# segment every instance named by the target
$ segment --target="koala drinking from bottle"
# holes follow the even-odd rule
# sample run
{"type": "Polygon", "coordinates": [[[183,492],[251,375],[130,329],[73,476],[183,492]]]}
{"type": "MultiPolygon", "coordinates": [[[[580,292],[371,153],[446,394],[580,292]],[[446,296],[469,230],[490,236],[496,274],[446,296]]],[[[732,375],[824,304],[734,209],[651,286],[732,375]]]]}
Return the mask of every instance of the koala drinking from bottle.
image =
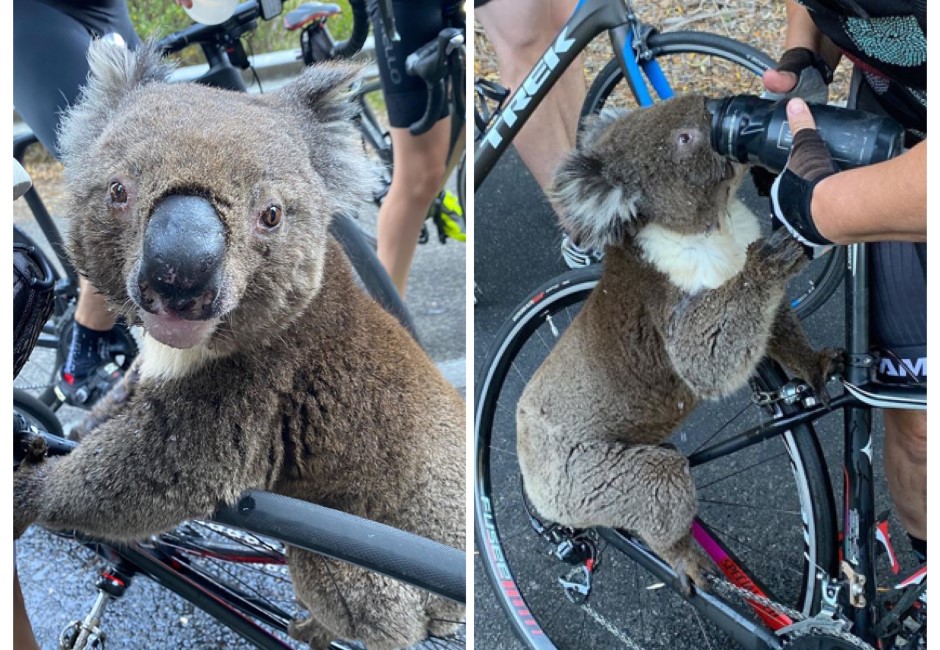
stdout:
{"type": "Polygon", "coordinates": [[[580,312],[527,385],[517,406],[517,447],[526,492],[538,513],[554,522],[578,528],[601,526],[632,530],[674,568],[685,591],[690,589],[688,578],[704,588],[711,563],[691,538],[690,527],[696,511],[696,496],[686,457],[662,442],[676,430],[700,399],[725,397],[743,386],[765,354],[810,383],[825,400],[825,381],[837,360],[835,350],[813,351],[784,298],[786,284],[807,262],[800,245],[781,229],[764,240],[755,216],[733,197],[745,169],[714,152],[710,144],[710,117],[703,97],[685,96],[636,112],[603,115],[588,128],[579,147],[562,162],[555,179],[552,197],[565,229],[584,246],[605,250],[603,276],[580,312]]]}
{"type": "MultiPolygon", "coordinates": [[[[465,547],[465,406],[460,396],[406,331],[356,286],[348,261],[327,230],[333,214],[354,209],[371,193],[370,172],[349,113],[348,90],[359,68],[340,64],[311,67],[280,91],[257,97],[198,85],[166,83],[170,70],[151,46],[134,51],[99,41],[88,51],[92,71],[80,102],[66,114],[60,137],[71,204],[70,256],[77,269],[106,296],[113,310],[143,327],[142,353],[124,381],[92,413],[93,426],[70,455],[21,465],[14,482],[15,536],[34,522],[53,529],[74,529],[114,542],[142,540],[193,518],[206,518],[222,503],[233,503],[245,489],[264,489],[372,519],[461,549],[465,547]]],[[[358,639],[369,649],[397,649],[456,630],[463,606],[359,568],[291,547],[288,562],[296,597],[312,614],[291,624],[291,635],[320,650],[336,639],[358,639]]]]}

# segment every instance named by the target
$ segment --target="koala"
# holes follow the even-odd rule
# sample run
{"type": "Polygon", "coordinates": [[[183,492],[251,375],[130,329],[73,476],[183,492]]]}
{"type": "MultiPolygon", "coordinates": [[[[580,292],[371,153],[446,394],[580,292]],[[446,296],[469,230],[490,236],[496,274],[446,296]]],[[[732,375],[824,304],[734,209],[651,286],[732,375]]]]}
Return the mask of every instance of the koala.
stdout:
{"type": "MultiPolygon", "coordinates": [[[[92,414],[90,429],[70,456],[25,465],[16,474],[14,486],[15,535],[34,522],[53,529],[75,529],[114,542],[139,540],[212,513],[220,503],[233,503],[246,488],[264,489],[368,518],[459,548],[465,548],[465,407],[461,397],[404,329],[356,286],[347,258],[327,233],[332,214],[357,207],[372,177],[353,126],[346,91],[359,72],[356,66],[333,64],[312,68],[279,92],[257,97],[200,86],[167,84],[168,69],[152,45],[133,52],[98,41],[90,49],[91,74],[80,101],[66,115],[60,137],[70,197],[70,256],[75,265],[105,296],[115,312],[144,327],[141,354],[132,371],[92,414]]],[[[290,635],[319,650],[335,639],[358,639],[372,650],[404,648],[429,637],[451,634],[465,615],[463,607],[388,578],[304,551],[290,548],[288,560],[294,591],[312,617],[292,623],[290,635]]]]}
{"type": "Polygon", "coordinates": [[[686,457],[664,442],[701,400],[724,397],[743,386],[763,355],[768,355],[811,383],[822,397],[838,354],[835,350],[814,351],[784,299],[785,283],[804,266],[806,259],[799,244],[781,231],[761,240],[757,218],[733,197],[745,169],[714,152],[710,145],[710,117],[703,97],[685,96],[634,113],[605,115],[589,127],[580,146],[560,164],[551,196],[566,230],[583,245],[605,251],[603,276],[579,313],[522,392],[516,411],[518,456],[527,494],[537,511],[550,520],[577,528],[604,526],[631,529],[674,568],[685,592],[691,589],[689,580],[706,589],[711,563],[691,539],[690,526],[696,511],[696,496],[686,457]]]}

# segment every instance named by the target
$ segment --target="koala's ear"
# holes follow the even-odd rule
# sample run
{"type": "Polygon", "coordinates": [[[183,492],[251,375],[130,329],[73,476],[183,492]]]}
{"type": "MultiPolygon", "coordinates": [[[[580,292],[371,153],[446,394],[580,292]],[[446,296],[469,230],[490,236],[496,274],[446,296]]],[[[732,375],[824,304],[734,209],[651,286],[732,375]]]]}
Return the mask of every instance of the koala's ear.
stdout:
{"type": "Polygon", "coordinates": [[[634,235],[636,231],[637,205],[640,195],[607,176],[603,159],[588,147],[573,152],[565,158],[556,173],[550,197],[559,215],[562,227],[581,247],[603,250],[606,245],[622,244],[626,237],[634,235]]]}
{"type": "Polygon", "coordinates": [[[173,68],[162,57],[154,41],[150,40],[140,46],[137,50],[131,51],[123,43],[105,39],[96,39],[91,44],[87,53],[90,69],[89,76],[81,92],[78,103],[70,107],[60,123],[58,142],[60,152],[65,159],[85,150],[102,132],[117,109],[128,93],[147,83],[166,81],[173,68]]]}
{"type": "Polygon", "coordinates": [[[278,91],[275,98],[284,112],[296,116],[297,124],[306,142],[314,169],[325,181],[339,203],[339,208],[355,209],[357,203],[369,196],[379,175],[363,152],[357,131],[351,121],[354,114],[351,86],[362,77],[363,66],[341,62],[328,62],[307,67],[298,78],[278,91]]]}
{"type": "Polygon", "coordinates": [[[593,146],[601,135],[615,122],[631,112],[629,109],[614,107],[606,107],[598,114],[594,114],[587,116],[582,122],[581,129],[578,139],[579,148],[588,148],[593,146]]]}
{"type": "Polygon", "coordinates": [[[349,101],[351,85],[360,79],[363,73],[363,66],[342,62],[328,62],[311,66],[307,66],[298,78],[277,92],[289,105],[300,108],[308,112],[310,117],[318,122],[332,122],[347,119],[352,113],[352,107],[349,101]]]}

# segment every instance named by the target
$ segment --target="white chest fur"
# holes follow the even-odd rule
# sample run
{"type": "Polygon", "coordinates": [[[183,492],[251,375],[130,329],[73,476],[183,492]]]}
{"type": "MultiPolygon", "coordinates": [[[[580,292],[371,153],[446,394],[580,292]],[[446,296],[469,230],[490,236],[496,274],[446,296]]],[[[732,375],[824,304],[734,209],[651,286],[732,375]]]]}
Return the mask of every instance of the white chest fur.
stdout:
{"type": "Polygon", "coordinates": [[[645,259],[666,275],[674,285],[689,293],[716,288],[743,270],[748,245],[760,237],[760,227],[756,216],[736,198],[730,204],[719,229],[709,233],[681,234],[655,224],[644,227],[636,237],[645,259]]]}
{"type": "Polygon", "coordinates": [[[177,349],[161,343],[150,336],[145,334],[142,339],[141,360],[141,377],[146,379],[161,380],[169,380],[181,378],[193,372],[210,360],[216,357],[215,353],[202,345],[187,349],[177,349]]]}

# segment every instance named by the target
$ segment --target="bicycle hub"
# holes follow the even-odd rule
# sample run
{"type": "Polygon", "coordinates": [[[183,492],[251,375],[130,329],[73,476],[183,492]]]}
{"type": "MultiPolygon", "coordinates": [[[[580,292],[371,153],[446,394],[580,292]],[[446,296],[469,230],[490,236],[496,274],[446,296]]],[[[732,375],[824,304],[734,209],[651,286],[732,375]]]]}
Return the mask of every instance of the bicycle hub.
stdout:
{"type": "MultiPolygon", "coordinates": [[[[737,95],[719,99],[707,100],[706,105],[712,116],[711,142],[714,149],[721,154],[741,163],[751,162],[760,164],[777,173],[785,168],[793,137],[787,124],[786,109],[787,100],[776,101],[763,99],[750,95],[737,95]]],[[[811,109],[818,130],[838,165],[843,169],[862,166],[886,160],[900,154],[904,145],[904,128],[892,119],[865,112],[825,105],[813,105],[811,109]]]]}

